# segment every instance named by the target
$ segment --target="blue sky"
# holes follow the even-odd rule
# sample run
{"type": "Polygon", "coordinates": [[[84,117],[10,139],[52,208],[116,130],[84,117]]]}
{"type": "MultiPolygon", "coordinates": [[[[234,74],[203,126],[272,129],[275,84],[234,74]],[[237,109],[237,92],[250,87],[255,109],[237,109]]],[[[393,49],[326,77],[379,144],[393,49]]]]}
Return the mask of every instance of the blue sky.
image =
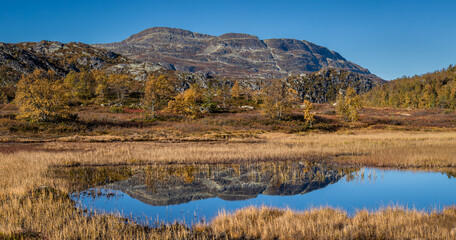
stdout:
{"type": "Polygon", "coordinates": [[[13,42],[51,40],[66,42],[104,43],[120,41],[135,33],[153,26],[176,27],[207,34],[218,35],[229,32],[241,32],[259,36],[261,39],[276,38],[294,38],[308,40],[336,51],[349,60],[369,69],[373,73],[388,80],[407,75],[412,75],[435,71],[456,63],[456,1],[444,0],[303,0],[260,1],[238,0],[221,1],[213,0],[192,1],[156,0],[105,1],[101,0],[32,0],[0,0],[0,42],[13,42]]]}

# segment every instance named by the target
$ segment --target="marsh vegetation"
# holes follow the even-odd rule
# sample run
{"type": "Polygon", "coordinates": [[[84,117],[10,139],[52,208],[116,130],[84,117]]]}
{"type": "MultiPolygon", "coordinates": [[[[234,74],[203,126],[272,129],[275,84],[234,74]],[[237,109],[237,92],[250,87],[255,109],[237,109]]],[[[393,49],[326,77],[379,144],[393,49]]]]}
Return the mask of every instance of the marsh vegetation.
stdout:
{"type": "MultiPolygon", "coordinates": [[[[445,171],[450,176],[454,176],[456,149],[456,132],[392,132],[373,130],[367,132],[361,131],[333,133],[309,133],[304,135],[277,133],[262,134],[252,137],[195,143],[185,142],[81,142],[5,143],[0,146],[0,185],[2,190],[0,194],[0,231],[3,237],[31,237],[57,239],[64,238],[212,238],[273,238],[279,234],[282,238],[293,237],[311,238],[317,234],[331,238],[390,238],[394,236],[401,238],[452,238],[455,233],[455,213],[453,207],[440,212],[428,213],[411,210],[389,209],[373,213],[363,211],[353,216],[338,210],[321,209],[295,213],[291,210],[247,209],[221,215],[210,222],[189,227],[184,225],[176,224],[152,228],[140,225],[117,215],[88,215],[75,207],[75,203],[69,196],[73,191],[99,184],[107,184],[127,179],[133,175],[137,168],[152,168],[158,164],[181,163],[184,167],[171,170],[180,181],[190,181],[196,172],[188,168],[195,164],[245,163],[258,164],[271,160],[278,163],[285,161],[307,161],[351,168],[363,166],[440,171],[445,171]],[[77,176],[77,178],[66,178],[57,174],[59,170],[65,176],[77,176]],[[108,172],[99,166],[112,168],[108,172]]],[[[150,175],[150,180],[156,181],[160,176],[150,175]]]]}

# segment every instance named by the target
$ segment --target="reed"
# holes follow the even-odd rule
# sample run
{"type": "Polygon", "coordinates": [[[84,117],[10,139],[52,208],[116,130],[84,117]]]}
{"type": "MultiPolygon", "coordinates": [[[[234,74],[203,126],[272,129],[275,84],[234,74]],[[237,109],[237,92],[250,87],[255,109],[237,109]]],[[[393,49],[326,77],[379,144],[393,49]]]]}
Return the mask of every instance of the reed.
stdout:
{"type": "Polygon", "coordinates": [[[275,209],[263,207],[259,208],[251,207],[239,210],[233,213],[227,213],[221,212],[213,221],[206,224],[198,224],[188,227],[179,224],[163,225],[153,228],[140,225],[131,220],[122,218],[119,214],[89,214],[75,208],[73,202],[69,200],[66,194],[47,188],[43,188],[21,197],[15,197],[0,201],[0,239],[30,239],[34,238],[43,239],[454,239],[456,235],[456,208],[448,208],[440,212],[427,213],[414,210],[406,210],[399,208],[389,208],[373,212],[362,210],[350,218],[344,211],[328,208],[314,209],[302,212],[297,212],[287,209],[275,209]]]}
{"type": "Polygon", "coordinates": [[[188,228],[177,224],[154,228],[143,227],[114,215],[95,214],[90,216],[76,209],[73,202],[67,197],[71,187],[69,182],[63,178],[57,178],[49,173],[51,169],[76,166],[130,166],[163,163],[195,164],[200,163],[241,163],[266,161],[297,160],[321,161],[347,165],[440,170],[445,169],[455,172],[456,162],[456,132],[412,132],[360,131],[356,132],[297,135],[293,134],[271,133],[254,138],[231,139],[226,141],[210,142],[118,142],[100,143],[78,142],[53,142],[36,144],[8,143],[0,144],[0,238],[92,239],[96,238],[117,239],[167,239],[258,238],[271,239],[278,237],[285,239],[300,238],[351,239],[381,238],[386,239],[397,238],[401,239],[420,238],[447,239],[455,238],[456,226],[455,208],[449,208],[440,213],[428,213],[397,209],[387,209],[373,213],[362,211],[351,218],[341,211],[329,209],[317,209],[306,212],[296,212],[285,210],[248,208],[232,214],[221,213],[213,222],[188,228]]]}
{"type": "Polygon", "coordinates": [[[351,218],[345,212],[329,208],[315,209],[303,212],[295,212],[291,210],[278,210],[264,207],[260,208],[250,207],[230,214],[222,213],[217,217],[210,224],[215,236],[227,236],[231,239],[454,239],[456,235],[456,208],[449,208],[439,213],[426,213],[413,210],[406,210],[399,208],[387,208],[376,212],[360,211],[351,218]]]}

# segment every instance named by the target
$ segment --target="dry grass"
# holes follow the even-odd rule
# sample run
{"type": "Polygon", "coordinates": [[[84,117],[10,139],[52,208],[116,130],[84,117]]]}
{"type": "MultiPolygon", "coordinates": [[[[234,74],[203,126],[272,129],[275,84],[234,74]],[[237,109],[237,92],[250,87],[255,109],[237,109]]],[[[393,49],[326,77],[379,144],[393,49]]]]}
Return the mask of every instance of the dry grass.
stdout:
{"type": "Polygon", "coordinates": [[[248,208],[236,211],[232,214],[221,213],[211,222],[206,225],[199,224],[189,228],[177,224],[151,228],[142,226],[116,215],[107,215],[97,214],[89,216],[85,213],[74,208],[74,204],[65,195],[54,190],[41,189],[20,198],[13,198],[0,202],[0,239],[4,238],[77,239],[454,239],[456,235],[456,208],[449,208],[439,213],[427,213],[411,210],[406,210],[391,208],[375,212],[361,211],[349,218],[345,212],[328,208],[299,212],[266,208],[248,208]]]}
{"type": "Polygon", "coordinates": [[[456,132],[443,133],[399,132],[367,132],[365,133],[331,134],[309,134],[304,136],[281,134],[266,134],[256,139],[222,142],[172,143],[138,142],[90,143],[59,142],[43,143],[38,146],[27,148],[22,144],[4,144],[0,146],[0,186],[2,190],[1,194],[18,194],[30,191],[37,187],[46,185],[65,190],[66,186],[55,179],[45,177],[48,168],[52,166],[97,166],[136,165],[156,163],[219,163],[291,160],[306,160],[334,162],[342,164],[382,167],[425,169],[456,168],[456,132]]]}
{"type": "Polygon", "coordinates": [[[437,169],[446,168],[454,171],[456,164],[456,132],[377,132],[369,131],[326,134],[289,135],[277,133],[262,135],[258,138],[244,139],[233,139],[223,142],[170,143],[142,142],[84,143],[70,142],[54,142],[31,145],[15,143],[0,144],[0,238],[20,236],[39,237],[52,239],[73,238],[198,238],[224,237],[272,238],[278,234],[284,239],[297,238],[311,238],[317,236],[324,238],[360,239],[371,238],[455,238],[455,209],[448,209],[441,213],[427,214],[413,211],[389,210],[372,213],[361,212],[351,219],[343,212],[325,209],[301,213],[261,209],[250,209],[231,215],[223,214],[208,226],[196,226],[190,230],[176,225],[159,230],[146,228],[124,221],[118,217],[97,215],[88,217],[74,208],[74,204],[63,196],[67,195],[70,188],[69,183],[63,179],[55,178],[48,174],[50,168],[57,166],[138,165],[157,163],[192,163],[251,162],[273,160],[302,160],[325,161],[353,165],[402,168],[437,169]],[[36,195],[30,193],[43,186],[49,186],[59,197],[52,194],[36,195]]]}
{"type": "Polygon", "coordinates": [[[64,194],[49,188],[45,188],[37,190],[22,197],[14,197],[0,202],[0,239],[6,238],[25,239],[35,238],[44,239],[186,239],[190,237],[190,231],[185,227],[178,224],[156,228],[145,227],[137,224],[132,221],[120,217],[120,215],[111,215],[93,214],[89,216],[85,213],[75,208],[73,202],[64,194]]]}
{"type": "Polygon", "coordinates": [[[425,213],[416,211],[391,208],[372,213],[364,210],[359,212],[354,217],[348,217],[344,211],[329,209],[318,209],[302,212],[296,212],[289,210],[281,210],[266,208],[251,208],[236,211],[232,214],[221,213],[210,225],[216,236],[226,236],[231,239],[454,239],[456,235],[456,208],[450,208],[438,213],[425,213]]]}

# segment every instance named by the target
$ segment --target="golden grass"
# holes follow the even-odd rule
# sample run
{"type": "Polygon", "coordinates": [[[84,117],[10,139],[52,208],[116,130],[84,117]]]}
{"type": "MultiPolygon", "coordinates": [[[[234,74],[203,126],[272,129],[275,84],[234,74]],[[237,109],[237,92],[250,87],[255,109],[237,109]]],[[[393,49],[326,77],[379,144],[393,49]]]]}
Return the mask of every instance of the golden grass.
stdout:
{"type": "Polygon", "coordinates": [[[228,214],[222,213],[210,224],[215,236],[227,236],[231,239],[245,238],[250,239],[454,239],[456,235],[456,208],[449,208],[439,213],[425,213],[417,211],[391,208],[372,213],[365,210],[358,212],[354,217],[348,217],[344,211],[329,209],[318,209],[302,212],[296,212],[289,210],[280,210],[268,208],[255,208],[251,207],[228,214]]]}
{"type": "Polygon", "coordinates": [[[236,162],[240,163],[261,161],[296,160],[309,160],[334,162],[344,164],[380,167],[424,169],[439,169],[443,168],[452,169],[456,168],[456,132],[439,133],[403,132],[366,132],[368,133],[330,134],[309,134],[304,136],[281,134],[267,134],[255,139],[246,139],[221,142],[195,142],[173,143],[139,142],[87,143],[76,143],[58,142],[44,143],[39,147],[34,147],[29,150],[21,144],[17,147],[13,144],[0,146],[0,186],[2,190],[0,194],[20,194],[44,185],[51,186],[64,191],[67,187],[64,182],[46,177],[46,171],[52,166],[61,166],[84,165],[92,166],[103,165],[132,165],[156,163],[227,163],[236,162]]]}
{"type": "Polygon", "coordinates": [[[231,214],[221,213],[211,222],[207,224],[197,224],[190,228],[176,224],[152,228],[142,226],[116,215],[93,214],[89,217],[81,211],[74,208],[74,204],[63,194],[49,189],[41,189],[24,197],[9,199],[0,203],[0,239],[15,237],[19,239],[32,236],[42,239],[454,239],[456,235],[456,208],[449,208],[439,213],[427,213],[411,210],[406,210],[391,208],[375,212],[361,211],[351,218],[343,211],[326,208],[309,210],[304,212],[266,208],[248,208],[237,211],[231,214]]]}
{"type": "Polygon", "coordinates": [[[13,237],[17,234],[37,234],[49,239],[74,238],[125,238],[203,238],[228,236],[234,238],[238,236],[272,238],[278,234],[284,239],[300,237],[307,238],[311,237],[352,239],[377,238],[391,239],[395,236],[399,238],[454,238],[456,223],[454,208],[440,213],[427,214],[413,211],[390,210],[371,213],[361,212],[351,219],[341,212],[326,209],[301,213],[282,211],[271,217],[255,217],[268,210],[248,209],[243,213],[219,216],[214,222],[206,226],[196,226],[192,229],[175,226],[160,230],[144,228],[131,223],[127,223],[118,217],[97,215],[89,218],[74,208],[74,204],[69,199],[50,197],[34,197],[29,193],[40,187],[47,186],[64,195],[70,191],[70,184],[62,178],[54,178],[49,174],[49,169],[56,166],[95,165],[115,166],[120,165],[137,165],[159,163],[223,163],[235,162],[239,163],[274,160],[304,160],[325,161],[343,164],[383,167],[425,169],[447,169],[454,170],[456,166],[456,132],[376,132],[371,131],[354,133],[291,135],[275,133],[262,135],[258,138],[246,139],[234,139],[223,142],[197,142],[169,143],[147,142],[82,143],[74,142],[51,142],[28,148],[23,145],[11,143],[0,145],[0,238],[13,237]]]}
{"type": "Polygon", "coordinates": [[[43,188],[27,195],[22,197],[16,197],[0,202],[0,239],[5,238],[15,238],[20,239],[24,238],[55,239],[187,239],[190,233],[186,227],[179,225],[164,226],[154,229],[139,225],[127,219],[121,218],[120,215],[113,215],[93,214],[89,216],[85,213],[75,208],[73,203],[65,194],[47,188],[43,188]]]}

